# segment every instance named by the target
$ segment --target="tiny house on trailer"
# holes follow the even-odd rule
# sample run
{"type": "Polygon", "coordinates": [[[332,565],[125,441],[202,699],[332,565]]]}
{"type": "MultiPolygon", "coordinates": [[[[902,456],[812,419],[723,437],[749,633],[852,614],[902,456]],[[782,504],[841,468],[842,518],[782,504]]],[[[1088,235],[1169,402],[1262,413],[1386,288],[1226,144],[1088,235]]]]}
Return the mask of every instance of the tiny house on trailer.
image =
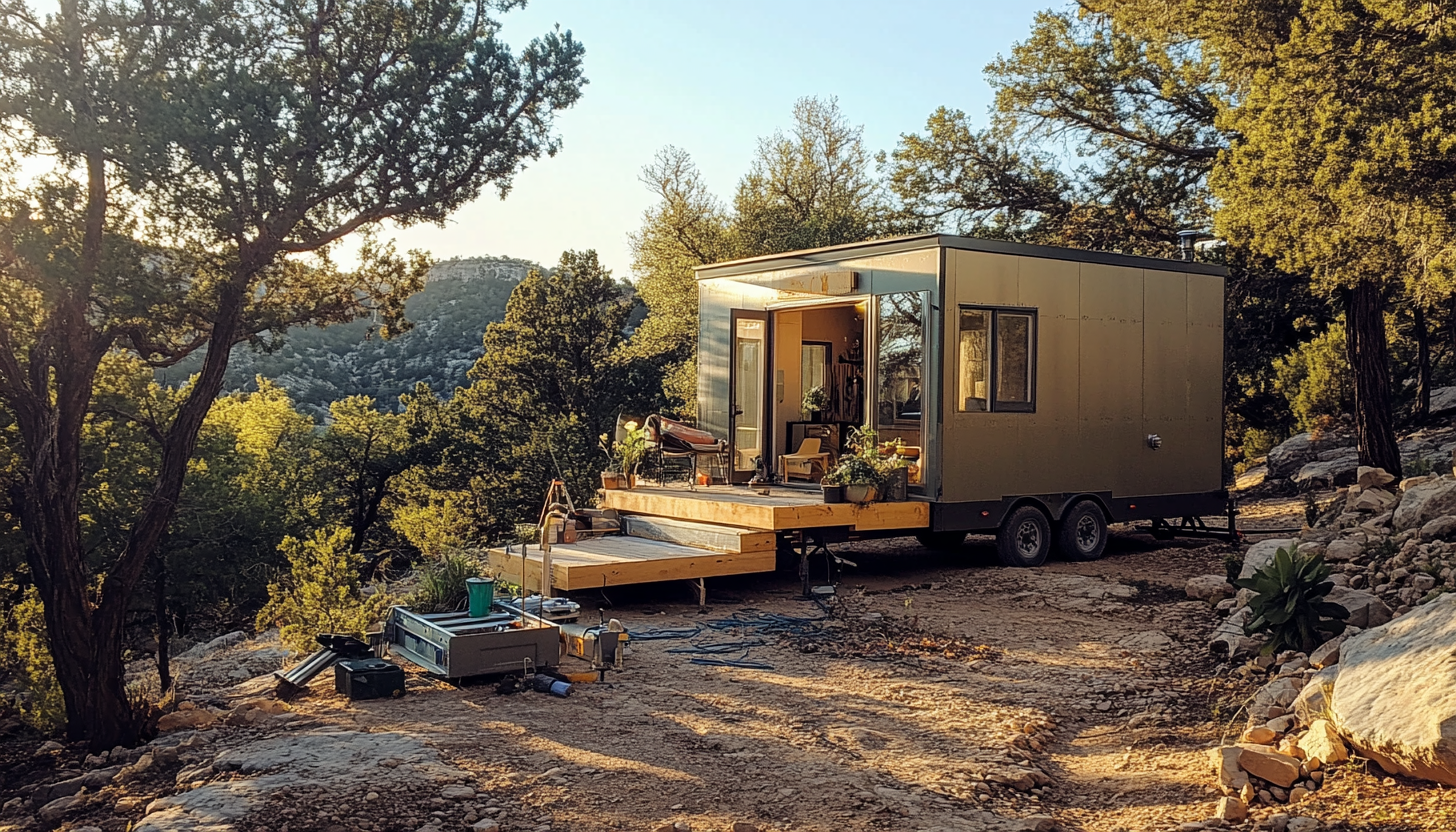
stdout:
{"type": "Polygon", "coordinates": [[[955,546],[970,532],[997,532],[1000,558],[1011,565],[1036,566],[1056,547],[1066,557],[1089,559],[1101,556],[1110,522],[1223,514],[1227,502],[1222,480],[1224,268],[1204,264],[929,234],[753,258],[698,268],[700,313],[698,425],[728,439],[729,478],[746,483],[760,464],[797,451],[805,438],[817,438],[824,453],[841,453],[851,428],[867,424],[885,441],[899,440],[906,448],[910,500],[929,503],[928,526],[918,534],[929,546],[955,546]],[[804,412],[804,393],[818,387],[817,413],[804,412]]]}

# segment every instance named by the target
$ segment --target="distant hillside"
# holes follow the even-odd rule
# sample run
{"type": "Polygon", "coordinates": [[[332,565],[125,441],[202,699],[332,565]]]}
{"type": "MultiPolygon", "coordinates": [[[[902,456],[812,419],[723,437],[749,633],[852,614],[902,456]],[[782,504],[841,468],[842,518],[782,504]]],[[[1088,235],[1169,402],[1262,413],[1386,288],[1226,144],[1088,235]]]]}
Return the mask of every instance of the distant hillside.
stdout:
{"type": "MultiPolygon", "coordinates": [[[[294,328],[275,352],[261,353],[244,344],[234,349],[225,384],[227,391],[254,390],[258,374],[274,380],[290,392],[301,410],[321,419],[331,402],[350,395],[371,395],[384,406],[393,406],[399,396],[423,381],[442,396],[467,383],[466,373],[481,353],[482,334],[489,323],[501,320],[512,289],[538,264],[500,256],[443,260],[432,269],[424,289],[408,300],[405,310],[415,329],[389,341],[368,336],[370,321],[364,320],[327,327],[294,328]]],[[[200,368],[200,356],[158,375],[164,383],[178,384],[200,368]]]]}

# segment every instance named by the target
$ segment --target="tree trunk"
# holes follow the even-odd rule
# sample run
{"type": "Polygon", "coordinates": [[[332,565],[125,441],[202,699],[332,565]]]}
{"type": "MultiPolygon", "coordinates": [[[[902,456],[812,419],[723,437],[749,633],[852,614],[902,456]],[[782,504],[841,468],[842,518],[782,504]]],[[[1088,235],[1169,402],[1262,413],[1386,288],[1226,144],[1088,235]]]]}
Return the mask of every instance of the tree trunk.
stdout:
{"type": "Polygon", "coordinates": [[[1355,418],[1360,464],[1384,469],[1399,479],[1402,475],[1400,458],[1395,438],[1391,404],[1388,350],[1383,313],[1383,300],[1380,288],[1370,281],[1361,280],[1348,292],[1346,314],[1347,354],[1354,380],[1355,418]]]}
{"type": "Polygon", "coordinates": [[[155,556],[154,599],[157,649],[156,660],[160,691],[164,696],[172,686],[169,651],[170,633],[170,624],[167,603],[167,569],[165,553],[158,551],[155,556]]]}
{"type": "Polygon", "coordinates": [[[1413,306],[1414,326],[1414,333],[1417,345],[1417,380],[1415,410],[1415,420],[1422,423],[1429,417],[1432,382],[1431,341],[1423,307],[1417,302],[1413,306]]]}

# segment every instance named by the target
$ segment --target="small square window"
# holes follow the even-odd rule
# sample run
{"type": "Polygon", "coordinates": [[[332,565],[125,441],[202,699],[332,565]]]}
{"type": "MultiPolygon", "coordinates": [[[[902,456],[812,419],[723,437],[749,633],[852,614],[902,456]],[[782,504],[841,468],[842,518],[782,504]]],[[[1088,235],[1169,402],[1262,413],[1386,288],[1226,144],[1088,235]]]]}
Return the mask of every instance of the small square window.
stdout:
{"type": "Polygon", "coordinates": [[[958,339],[958,411],[963,412],[1003,411],[1008,412],[1033,412],[1035,408],[1035,352],[1036,312],[1031,310],[960,307],[959,312],[958,339]]]}

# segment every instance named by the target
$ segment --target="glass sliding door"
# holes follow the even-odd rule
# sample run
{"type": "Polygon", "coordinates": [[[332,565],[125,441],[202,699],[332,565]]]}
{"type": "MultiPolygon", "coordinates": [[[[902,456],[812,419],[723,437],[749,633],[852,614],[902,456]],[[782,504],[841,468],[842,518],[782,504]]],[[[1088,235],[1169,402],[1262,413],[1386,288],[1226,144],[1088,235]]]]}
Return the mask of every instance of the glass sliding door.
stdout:
{"type": "Polygon", "coordinates": [[[875,381],[872,412],[874,428],[878,431],[881,442],[899,441],[904,447],[903,454],[911,461],[909,477],[912,486],[923,482],[922,459],[926,448],[924,422],[928,403],[921,403],[930,379],[927,374],[927,325],[929,310],[929,292],[906,292],[876,296],[875,325],[875,381]]]}
{"type": "Polygon", "coordinates": [[[730,430],[732,446],[732,482],[745,482],[751,477],[766,449],[765,421],[768,342],[767,313],[735,310],[733,314],[733,355],[730,385],[732,392],[730,430]]]}

